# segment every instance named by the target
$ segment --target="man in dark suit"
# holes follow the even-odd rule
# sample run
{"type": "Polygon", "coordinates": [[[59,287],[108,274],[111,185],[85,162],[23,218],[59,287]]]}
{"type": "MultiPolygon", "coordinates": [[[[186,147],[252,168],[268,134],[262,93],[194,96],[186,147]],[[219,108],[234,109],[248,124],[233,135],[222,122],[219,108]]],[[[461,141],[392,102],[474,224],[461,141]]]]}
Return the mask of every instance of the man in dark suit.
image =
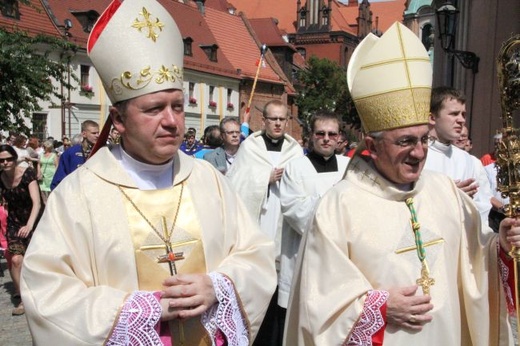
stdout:
{"type": "Polygon", "coordinates": [[[240,144],[240,123],[236,117],[224,117],[220,123],[220,130],[223,142],[223,145],[211,152],[205,154],[203,158],[217,168],[221,172],[225,174],[230,167],[234,160],[240,144]]]}

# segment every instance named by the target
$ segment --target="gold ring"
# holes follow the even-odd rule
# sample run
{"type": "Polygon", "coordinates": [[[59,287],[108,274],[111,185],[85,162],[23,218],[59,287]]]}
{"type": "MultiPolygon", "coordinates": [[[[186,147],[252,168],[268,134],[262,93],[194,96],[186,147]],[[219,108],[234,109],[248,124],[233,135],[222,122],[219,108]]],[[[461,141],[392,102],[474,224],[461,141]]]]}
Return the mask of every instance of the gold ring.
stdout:
{"type": "Polygon", "coordinates": [[[415,315],[411,315],[410,320],[409,318],[409,323],[416,323],[416,317],[415,315]]]}

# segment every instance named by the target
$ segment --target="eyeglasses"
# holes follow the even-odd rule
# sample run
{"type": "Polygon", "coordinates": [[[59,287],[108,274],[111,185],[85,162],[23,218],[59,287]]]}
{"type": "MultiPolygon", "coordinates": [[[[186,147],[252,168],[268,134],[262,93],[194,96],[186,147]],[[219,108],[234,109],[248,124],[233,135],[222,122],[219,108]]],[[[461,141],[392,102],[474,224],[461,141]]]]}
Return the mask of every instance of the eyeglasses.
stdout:
{"type": "Polygon", "coordinates": [[[287,118],[283,117],[265,117],[266,121],[267,119],[268,121],[273,123],[277,121],[283,122],[287,121],[287,118]]]}
{"type": "MultiPolygon", "coordinates": [[[[416,137],[406,137],[395,141],[393,144],[400,147],[405,148],[415,148],[418,143],[420,142],[423,147],[428,145],[430,138],[429,134],[420,138],[416,137]]],[[[384,139],[386,138],[382,138],[380,139],[384,139]]]]}
{"type": "Polygon", "coordinates": [[[11,162],[15,160],[15,159],[12,155],[11,157],[5,158],[0,158],[0,163],[11,162]]]}
{"type": "Polygon", "coordinates": [[[237,135],[240,135],[241,132],[239,131],[225,131],[224,130],[225,134],[230,135],[235,135],[233,134],[237,135]]]}
{"type": "Polygon", "coordinates": [[[315,137],[319,139],[323,139],[327,135],[330,140],[335,140],[337,139],[339,135],[337,132],[332,132],[318,131],[314,133],[315,137]]]}

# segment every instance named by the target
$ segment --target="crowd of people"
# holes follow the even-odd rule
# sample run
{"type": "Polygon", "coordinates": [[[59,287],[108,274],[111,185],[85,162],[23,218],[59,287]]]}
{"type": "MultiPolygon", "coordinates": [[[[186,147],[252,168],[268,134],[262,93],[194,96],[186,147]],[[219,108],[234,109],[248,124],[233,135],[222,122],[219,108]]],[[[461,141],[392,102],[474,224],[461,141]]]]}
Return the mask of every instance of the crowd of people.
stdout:
{"type": "Polygon", "coordinates": [[[64,138],[61,150],[50,138],[42,143],[13,134],[0,148],[0,188],[5,214],[0,213],[0,223],[6,234],[4,245],[19,302],[12,315],[26,314],[35,345],[51,340],[57,344],[162,345],[513,345],[509,314],[515,310],[512,247],[520,247],[520,221],[504,216],[503,207],[509,202],[496,192],[496,173],[494,152],[478,159],[470,154],[471,144],[465,124],[465,98],[462,92],[448,87],[432,88],[431,62],[419,38],[397,22],[381,38],[370,34],[356,48],[346,74],[350,91],[362,122],[363,136],[349,147],[349,137],[339,115],[321,110],[311,116],[304,145],[287,133],[290,114],[286,104],[277,99],[264,103],[261,129],[251,132],[249,112],[242,119],[227,117],[205,128],[199,140],[196,128],[185,128],[182,76],[183,62],[182,37],[173,19],[156,0],[113,2],[92,30],[87,50],[112,103],[103,132],[93,120],[82,123],[80,141],[74,144],[64,138]],[[144,8],[161,22],[161,31],[153,40],[138,30],[127,29],[144,8]],[[169,74],[138,88],[125,78],[144,67],[169,74]],[[393,76],[385,82],[380,75],[393,76]]]}
{"type": "Polygon", "coordinates": [[[24,255],[31,238],[41,216],[50,193],[62,179],[83,164],[88,157],[89,151],[98,138],[99,132],[97,123],[87,120],[82,123],[82,133],[76,138],[80,142],[73,144],[65,135],[60,142],[49,136],[44,142],[35,136],[27,136],[23,134],[11,133],[0,145],[0,237],[0,250],[7,261],[8,268],[14,284],[14,300],[19,302],[12,312],[14,316],[23,315],[25,311],[24,305],[20,298],[20,275],[24,255]]]}

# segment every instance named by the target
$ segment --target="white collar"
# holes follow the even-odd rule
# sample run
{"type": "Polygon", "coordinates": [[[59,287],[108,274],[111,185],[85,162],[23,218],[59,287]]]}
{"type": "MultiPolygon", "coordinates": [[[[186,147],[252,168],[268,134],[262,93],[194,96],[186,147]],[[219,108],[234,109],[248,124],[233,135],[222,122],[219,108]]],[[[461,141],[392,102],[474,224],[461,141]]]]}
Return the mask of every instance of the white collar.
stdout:
{"type": "Polygon", "coordinates": [[[144,190],[150,190],[168,188],[173,185],[173,158],[164,164],[156,165],[147,164],[139,161],[133,158],[127,153],[124,150],[121,146],[115,146],[110,150],[118,162],[119,161],[125,170],[135,182],[139,189],[144,190]]]}
{"type": "Polygon", "coordinates": [[[441,142],[438,140],[433,140],[432,142],[431,140],[429,147],[432,148],[436,149],[438,151],[447,154],[445,155],[449,155],[452,150],[452,145],[450,144],[445,144],[441,142]]]}

